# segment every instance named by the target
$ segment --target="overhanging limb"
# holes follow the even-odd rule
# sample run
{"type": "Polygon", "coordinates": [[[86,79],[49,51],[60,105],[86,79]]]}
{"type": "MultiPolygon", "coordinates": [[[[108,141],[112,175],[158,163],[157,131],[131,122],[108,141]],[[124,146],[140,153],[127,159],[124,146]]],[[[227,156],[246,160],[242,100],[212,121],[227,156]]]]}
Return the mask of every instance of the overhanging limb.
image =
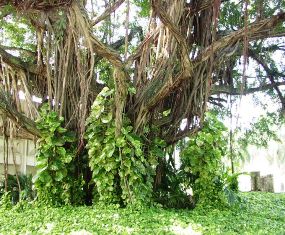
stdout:
{"type": "Polygon", "coordinates": [[[1,111],[13,122],[19,127],[24,129],[25,130],[29,133],[37,137],[40,137],[41,135],[40,131],[37,129],[36,124],[33,120],[27,117],[19,112],[12,106],[6,93],[0,87],[0,111],[1,111]]]}

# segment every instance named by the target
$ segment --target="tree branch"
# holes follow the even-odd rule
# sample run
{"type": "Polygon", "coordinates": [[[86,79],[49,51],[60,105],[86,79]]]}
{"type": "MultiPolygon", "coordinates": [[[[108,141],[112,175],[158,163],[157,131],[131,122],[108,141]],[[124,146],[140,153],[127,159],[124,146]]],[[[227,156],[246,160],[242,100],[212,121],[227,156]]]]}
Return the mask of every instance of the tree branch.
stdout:
{"type": "Polygon", "coordinates": [[[223,86],[216,85],[212,86],[211,94],[213,95],[218,94],[222,94],[241,95],[245,95],[257,92],[265,91],[274,88],[274,86],[284,86],[285,84],[285,82],[275,82],[275,84],[269,83],[271,84],[264,84],[258,87],[250,88],[246,89],[243,91],[242,92],[240,88],[234,88],[229,86],[221,85],[223,86]]]}
{"type": "MultiPolygon", "coordinates": [[[[220,50],[234,44],[243,39],[245,33],[247,32],[250,40],[252,40],[252,38],[267,32],[270,34],[277,25],[285,21],[285,13],[280,13],[277,15],[275,15],[268,19],[253,23],[248,26],[247,29],[242,29],[232,33],[216,41],[211,45],[205,49],[203,53],[197,58],[193,64],[194,69],[202,63],[207,61],[210,57],[212,53],[216,53],[220,50]]],[[[190,76],[186,76],[185,73],[179,72],[176,77],[171,83],[157,83],[158,85],[155,96],[152,97],[152,99],[147,101],[145,107],[149,110],[157,104],[157,103],[165,98],[181,84],[183,80],[192,78],[190,76]]]]}
{"type": "Polygon", "coordinates": [[[276,34],[273,29],[279,24],[285,21],[285,13],[283,12],[282,12],[267,19],[256,22],[253,23],[248,25],[247,29],[243,28],[227,35],[216,41],[204,50],[204,52],[197,59],[197,61],[204,61],[208,60],[211,55],[211,53],[214,53],[230,45],[233,45],[240,40],[242,40],[246,32],[248,34],[247,36],[250,41],[272,36],[276,34]]]}
{"type": "Polygon", "coordinates": [[[22,52],[30,56],[36,56],[37,53],[34,51],[33,51],[26,49],[17,47],[13,47],[9,46],[0,45],[0,49],[1,48],[5,50],[17,51],[22,52]]]}
{"type": "Polygon", "coordinates": [[[12,121],[19,127],[20,127],[24,129],[29,133],[35,136],[40,137],[41,135],[40,131],[36,128],[36,125],[34,121],[27,117],[22,114],[12,107],[12,103],[6,93],[1,89],[0,90],[0,110],[12,121]]]}
{"type": "MultiPolygon", "coordinates": [[[[211,7],[212,7],[215,1],[216,0],[208,0],[206,1],[199,1],[195,2],[195,6],[193,3],[194,1],[190,2],[192,3],[187,3],[186,6],[188,7],[187,11],[188,9],[188,13],[191,17],[192,16],[197,13],[201,11],[206,10],[211,7]]],[[[222,4],[224,2],[230,1],[228,0],[221,0],[222,4]]]]}
{"type": "Polygon", "coordinates": [[[23,61],[17,57],[12,55],[8,53],[0,46],[0,57],[2,58],[3,62],[7,63],[9,65],[14,68],[20,69],[24,71],[28,71],[31,73],[39,75],[44,75],[41,73],[43,72],[38,70],[36,65],[35,64],[31,64],[23,61]]]}
{"type": "MultiPolygon", "coordinates": [[[[249,56],[251,57],[259,63],[263,68],[267,74],[270,81],[273,86],[274,90],[276,91],[279,98],[281,102],[283,107],[285,108],[285,99],[277,84],[274,80],[274,75],[280,75],[280,73],[276,74],[275,72],[271,70],[264,60],[262,58],[255,54],[253,50],[249,50],[249,56]]],[[[283,77],[285,77],[284,74],[283,77]]]]}
{"type": "Polygon", "coordinates": [[[124,66],[121,58],[119,54],[115,51],[109,47],[103,44],[100,40],[95,37],[90,28],[90,22],[88,21],[88,17],[86,13],[82,11],[78,5],[79,4],[75,2],[72,6],[77,20],[81,26],[84,34],[86,38],[92,42],[92,46],[95,52],[100,56],[107,59],[111,64],[117,67],[123,68],[124,66]]]}
{"type": "MultiPolygon", "coordinates": [[[[141,36],[143,33],[142,27],[138,26],[139,27],[135,27],[131,29],[129,34],[128,35],[128,40],[131,41],[137,33],[138,34],[141,36]]],[[[122,38],[118,40],[110,45],[114,50],[118,50],[123,44],[124,46],[125,41],[125,37],[122,37],[122,38]]]]}
{"type": "Polygon", "coordinates": [[[48,11],[55,8],[64,7],[69,5],[74,1],[70,0],[63,0],[55,1],[37,0],[38,1],[30,0],[16,0],[18,1],[12,0],[4,0],[0,2],[0,7],[7,5],[11,5],[18,9],[19,10],[25,11],[29,10],[42,11],[48,11]]]}
{"type": "Polygon", "coordinates": [[[105,19],[119,7],[125,0],[119,0],[114,3],[109,5],[101,15],[94,20],[91,24],[91,26],[94,26],[100,22],[105,19]]]}
{"type": "Polygon", "coordinates": [[[173,23],[167,14],[167,13],[162,7],[159,0],[155,1],[152,1],[152,6],[155,11],[164,25],[169,29],[177,41],[181,48],[182,55],[181,55],[183,66],[185,70],[185,74],[191,75],[193,71],[193,66],[191,60],[190,62],[189,53],[189,49],[185,38],[181,33],[177,26],[173,23]]]}

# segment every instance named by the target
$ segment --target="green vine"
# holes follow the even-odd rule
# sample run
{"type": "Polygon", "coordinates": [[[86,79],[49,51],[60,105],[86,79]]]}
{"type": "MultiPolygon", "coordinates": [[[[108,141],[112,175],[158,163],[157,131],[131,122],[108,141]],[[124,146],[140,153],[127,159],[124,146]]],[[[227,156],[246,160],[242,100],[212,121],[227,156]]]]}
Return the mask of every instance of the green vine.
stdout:
{"type": "Polygon", "coordinates": [[[41,137],[38,141],[38,144],[36,158],[36,164],[37,172],[33,179],[37,191],[37,195],[39,202],[49,205],[56,205],[54,206],[73,203],[78,195],[74,191],[78,187],[82,186],[82,180],[76,181],[73,176],[74,168],[72,162],[75,155],[75,149],[73,145],[75,141],[75,137],[73,133],[62,127],[63,121],[64,121],[63,117],[58,117],[57,113],[53,111],[49,111],[48,105],[44,105],[41,109],[40,113],[40,117],[37,121],[37,127],[41,132],[41,137]]]}
{"type": "Polygon", "coordinates": [[[0,208],[3,209],[8,210],[6,209],[11,209],[12,207],[11,192],[7,191],[9,192],[4,192],[1,198],[0,199],[0,208]]]}
{"type": "Polygon", "coordinates": [[[193,190],[195,200],[200,204],[207,205],[220,205],[225,203],[226,197],[224,193],[224,189],[225,185],[223,181],[223,173],[224,171],[222,161],[222,157],[226,155],[227,149],[227,140],[224,135],[225,127],[213,114],[207,113],[203,128],[197,135],[191,138],[186,144],[186,148],[182,151],[181,156],[182,165],[181,168],[187,176],[189,185],[193,190]]]}
{"type": "Polygon", "coordinates": [[[152,189],[152,180],[156,163],[151,153],[146,158],[145,151],[142,139],[133,133],[133,128],[128,118],[124,116],[120,137],[115,137],[115,123],[113,110],[114,100],[114,90],[105,87],[97,97],[92,106],[91,114],[87,120],[87,125],[86,138],[88,142],[87,146],[90,162],[89,162],[93,175],[93,181],[95,182],[99,195],[99,201],[106,203],[122,203],[125,205],[136,205],[143,204],[150,202],[152,189]]]}

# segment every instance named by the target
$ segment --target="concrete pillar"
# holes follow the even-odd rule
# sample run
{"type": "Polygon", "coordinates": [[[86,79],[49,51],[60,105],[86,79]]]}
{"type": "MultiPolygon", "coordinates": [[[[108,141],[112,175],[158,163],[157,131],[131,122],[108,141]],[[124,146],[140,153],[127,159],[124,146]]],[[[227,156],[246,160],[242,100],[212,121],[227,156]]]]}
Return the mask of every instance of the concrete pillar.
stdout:
{"type": "Polygon", "coordinates": [[[254,191],[261,191],[261,187],[260,182],[261,184],[260,176],[260,172],[252,172],[250,173],[251,177],[251,190],[254,191]]]}

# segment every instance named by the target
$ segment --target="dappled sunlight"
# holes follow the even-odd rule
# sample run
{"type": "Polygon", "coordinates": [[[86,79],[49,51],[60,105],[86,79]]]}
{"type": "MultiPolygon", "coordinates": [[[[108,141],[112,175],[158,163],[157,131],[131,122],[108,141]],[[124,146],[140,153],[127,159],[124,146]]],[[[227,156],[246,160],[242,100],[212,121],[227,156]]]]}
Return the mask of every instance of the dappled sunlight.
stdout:
{"type": "Polygon", "coordinates": [[[92,235],[92,233],[87,231],[83,229],[83,230],[77,231],[73,231],[69,234],[72,235],[92,235]]]}
{"type": "Polygon", "coordinates": [[[49,234],[52,233],[53,228],[54,230],[55,224],[56,223],[47,223],[42,227],[40,228],[38,232],[41,233],[45,234],[49,234]]]}
{"type": "Polygon", "coordinates": [[[186,227],[179,225],[179,222],[178,224],[174,223],[174,224],[168,227],[169,231],[173,232],[174,234],[185,235],[201,235],[202,233],[201,225],[197,224],[188,224],[188,226],[186,227]]]}
{"type": "Polygon", "coordinates": [[[118,234],[131,234],[135,232],[137,230],[131,227],[118,225],[114,225],[113,227],[115,228],[114,231],[117,231],[118,234]]]}

